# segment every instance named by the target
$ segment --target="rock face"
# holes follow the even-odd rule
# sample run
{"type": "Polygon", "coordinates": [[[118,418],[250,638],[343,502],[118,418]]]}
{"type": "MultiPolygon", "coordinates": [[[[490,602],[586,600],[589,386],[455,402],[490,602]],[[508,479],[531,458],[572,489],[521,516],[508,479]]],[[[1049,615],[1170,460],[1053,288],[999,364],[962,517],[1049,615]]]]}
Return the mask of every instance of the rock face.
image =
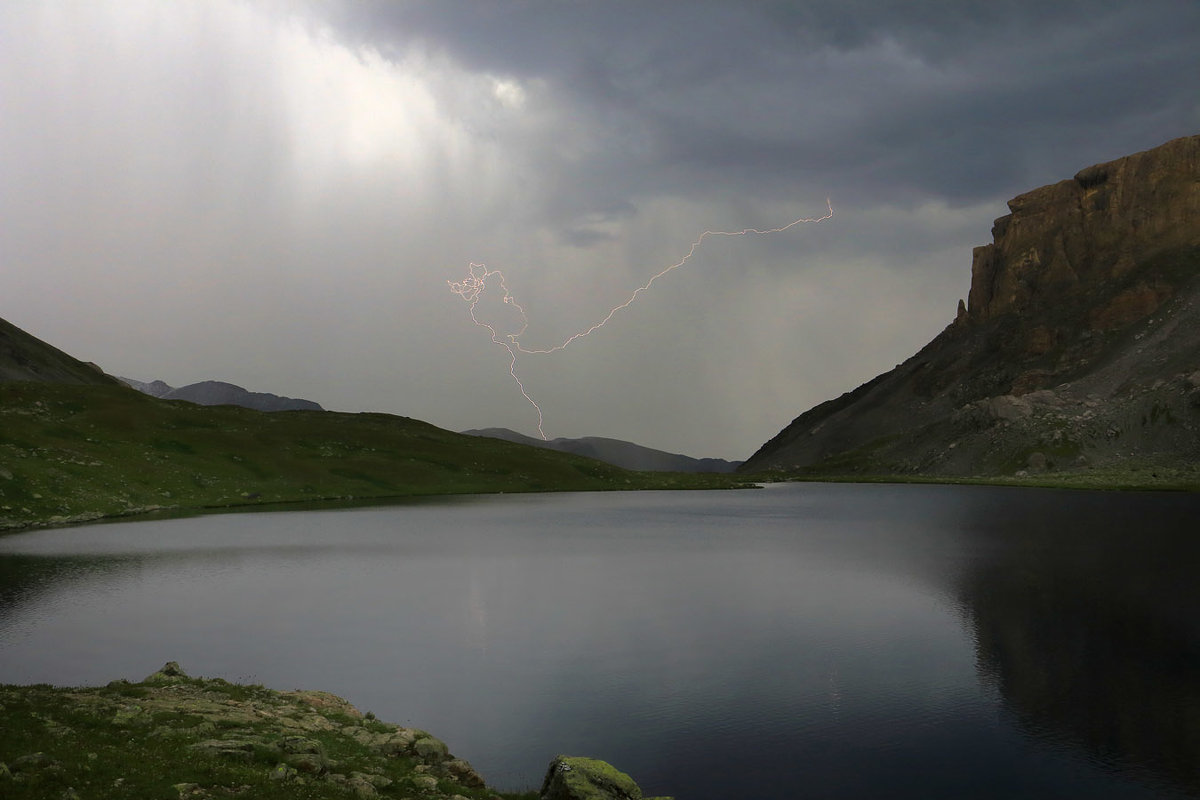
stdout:
{"type": "MultiPolygon", "coordinates": [[[[1025,193],[1009,201],[1010,214],[994,221],[993,243],[975,249],[965,321],[976,324],[1011,313],[1033,313],[1061,298],[1092,294],[1095,289],[1116,289],[1090,308],[1086,326],[1092,330],[1111,330],[1150,315],[1175,289],[1168,276],[1136,274],[1150,256],[1196,245],[1200,205],[1197,177],[1200,172],[1200,136],[1171,141],[1159,148],[1081,170],[1074,178],[1025,193]]],[[[1053,347],[1057,331],[1033,329],[1027,332],[1030,351],[1053,347]]]]}
{"type": "Polygon", "coordinates": [[[1200,135],[1167,142],[1158,148],[1081,170],[1073,178],[1023,194],[1008,202],[1011,213],[994,221],[993,243],[974,249],[970,292],[953,322],[916,356],[857,389],[801,415],[742,466],[742,471],[775,470],[813,474],[1003,475],[1032,470],[1161,467],[1189,471],[1200,456],[1200,394],[1190,378],[1200,367],[1200,135]]]}

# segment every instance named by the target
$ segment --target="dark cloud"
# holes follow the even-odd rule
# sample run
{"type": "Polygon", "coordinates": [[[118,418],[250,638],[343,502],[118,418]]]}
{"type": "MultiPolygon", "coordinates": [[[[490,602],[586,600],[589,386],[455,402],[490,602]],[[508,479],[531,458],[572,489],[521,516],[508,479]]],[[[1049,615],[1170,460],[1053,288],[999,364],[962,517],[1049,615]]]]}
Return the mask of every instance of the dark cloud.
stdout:
{"type": "Polygon", "coordinates": [[[702,230],[774,226],[836,208],[834,219],[781,236],[707,241],[683,270],[665,277],[601,332],[554,356],[521,358],[517,368],[545,409],[549,435],[611,435],[698,456],[744,457],[804,409],[872,377],[915,351],[948,322],[969,282],[970,246],[983,243],[1009,196],[1200,128],[1200,4],[1168,1],[834,2],[561,2],[178,0],[0,2],[0,217],[0,315],[80,357],[136,378],[181,384],[211,378],[318,401],[333,409],[395,411],[456,429],[505,425],[533,434],[533,409],[514,386],[507,358],[446,286],[476,260],[505,270],[509,289],[529,312],[528,344],[544,347],[595,321],[663,267],[679,261],[702,230]]]}
{"type": "Polygon", "coordinates": [[[608,203],[614,196],[703,191],[715,184],[775,196],[800,182],[880,197],[946,196],[963,203],[1017,191],[1061,172],[1064,161],[1082,164],[1155,145],[1162,139],[1190,133],[1199,125],[1195,76],[1200,74],[1200,5],[1160,0],[1149,2],[867,2],[478,3],[471,2],[353,3],[332,7],[330,20],[351,40],[399,53],[414,45],[443,51],[470,69],[545,81],[602,142],[596,157],[583,166],[558,165],[565,187],[586,187],[608,203]]]}

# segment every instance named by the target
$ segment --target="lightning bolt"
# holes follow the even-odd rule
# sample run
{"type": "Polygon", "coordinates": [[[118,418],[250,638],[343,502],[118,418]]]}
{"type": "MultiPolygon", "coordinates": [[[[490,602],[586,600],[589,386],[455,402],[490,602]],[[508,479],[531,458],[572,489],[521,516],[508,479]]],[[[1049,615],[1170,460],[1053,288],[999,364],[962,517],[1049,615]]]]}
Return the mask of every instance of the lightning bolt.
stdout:
{"type": "Polygon", "coordinates": [[[541,408],[528,392],[516,372],[517,354],[538,355],[554,353],[565,349],[574,342],[591,334],[603,327],[620,311],[628,307],[644,292],[648,291],[656,281],[686,264],[709,237],[734,237],[780,233],[802,224],[814,224],[832,218],[834,213],[831,201],[827,199],[827,211],[823,216],[797,219],[779,227],[765,229],[747,228],[735,231],[705,230],[691,244],[686,254],[678,261],[664,268],[652,276],[641,286],[633,290],[627,300],[611,308],[601,320],[588,328],[571,335],[560,344],[545,349],[531,349],[523,347],[519,340],[528,327],[528,317],[523,307],[518,303],[509,290],[503,272],[497,269],[489,269],[485,264],[473,262],[469,264],[467,277],[460,281],[447,281],[450,290],[468,303],[471,318],[475,325],[486,329],[490,334],[492,342],[506,350],[510,358],[510,373],[521,393],[537,412],[539,434],[544,440],[548,438],[543,429],[543,414],[541,408]],[[476,317],[476,308],[491,278],[496,278],[502,293],[502,302],[513,307],[518,312],[521,322],[519,329],[514,333],[501,335],[493,325],[476,317]]]}

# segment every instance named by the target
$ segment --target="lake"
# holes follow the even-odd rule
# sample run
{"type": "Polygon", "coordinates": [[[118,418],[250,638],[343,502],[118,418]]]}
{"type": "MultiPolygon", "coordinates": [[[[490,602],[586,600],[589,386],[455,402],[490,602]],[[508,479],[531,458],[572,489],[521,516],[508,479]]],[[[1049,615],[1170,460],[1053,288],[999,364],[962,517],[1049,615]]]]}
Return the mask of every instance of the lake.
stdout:
{"type": "Polygon", "coordinates": [[[549,759],[561,752],[605,759],[632,775],[648,794],[672,794],[683,800],[779,798],[1086,796],[1090,798],[1200,797],[1200,496],[937,486],[786,484],[745,491],[519,495],[443,499],[375,507],[233,514],[105,524],[0,537],[0,682],[80,685],[143,677],[173,659],[193,675],[334,692],[383,719],[430,730],[501,789],[537,788],[549,759]]]}

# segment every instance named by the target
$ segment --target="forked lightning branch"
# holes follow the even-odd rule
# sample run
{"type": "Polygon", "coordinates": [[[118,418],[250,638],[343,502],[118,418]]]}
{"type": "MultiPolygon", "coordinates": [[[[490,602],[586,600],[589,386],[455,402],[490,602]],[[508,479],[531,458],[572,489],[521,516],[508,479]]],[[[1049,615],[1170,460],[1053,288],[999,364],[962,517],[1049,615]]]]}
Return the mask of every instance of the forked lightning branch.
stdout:
{"type": "Polygon", "coordinates": [[[524,308],[509,291],[504,273],[497,269],[490,269],[483,263],[470,262],[467,275],[462,281],[447,281],[451,291],[468,303],[472,321],[489,332],[492,342],[504,348],[508,352],[510,373],[521,393],[536,411],[538,432],[543,439],[548,439],[544,431],[542,410],[518,377],[516,368],[518,355],[545,355],[564,350],[574,342],[595,332],[606,325],[620,311],[630,306],[659,279],[688,263],[709,237],[739,237],[781,233],[801,224],[817,223],[831,218],[834,214],[831,202],[827,199],[827,211],[823,216],[797,219],[780,227],[765,229],[747,228],[735,231],[722,231],[706,230],[692,242],[686,254],[678,261],[662,269],[633,291],[625,301],[613,307],[595,324],[571,334],[560,344],[547,348],[526,348],[519,342],[530,324],[524,308]],[[502,335],[493,325],[477,317],[476,308],[490,281],[495,282],[502,294],[502,303],[512,306],[518,313],[521,322],[515,332],[502,335]]]}

